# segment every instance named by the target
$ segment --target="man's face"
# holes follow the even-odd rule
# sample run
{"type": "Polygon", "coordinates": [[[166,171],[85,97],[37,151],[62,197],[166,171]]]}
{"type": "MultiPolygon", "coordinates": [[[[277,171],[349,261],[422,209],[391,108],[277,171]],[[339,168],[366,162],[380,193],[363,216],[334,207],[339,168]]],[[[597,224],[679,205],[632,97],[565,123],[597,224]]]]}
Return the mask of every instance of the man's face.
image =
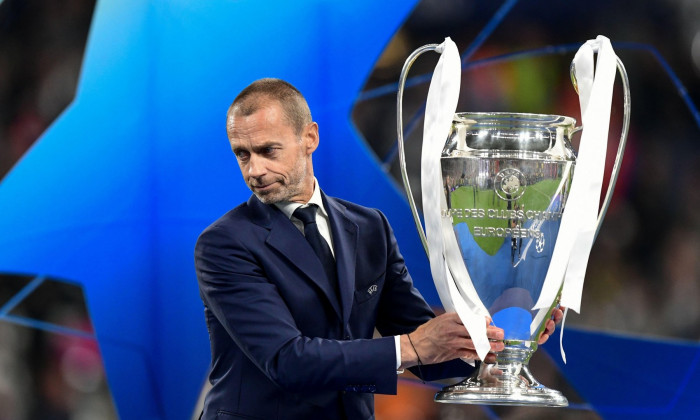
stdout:
{"type": "Polygon", "coordinates": [[[315,123],[308,124],[300,135],[296,134],[293,127],[286,121],[282,109],[276,101],[271,101],[250,116],[228,115],[227,130],[231,147],[238,161],[244,180],[253,193],[263,202],[269,204],[282,201],[306,202],[310,199],[314,185],[311,155],[318,143],[318,129],[315,123]]]}

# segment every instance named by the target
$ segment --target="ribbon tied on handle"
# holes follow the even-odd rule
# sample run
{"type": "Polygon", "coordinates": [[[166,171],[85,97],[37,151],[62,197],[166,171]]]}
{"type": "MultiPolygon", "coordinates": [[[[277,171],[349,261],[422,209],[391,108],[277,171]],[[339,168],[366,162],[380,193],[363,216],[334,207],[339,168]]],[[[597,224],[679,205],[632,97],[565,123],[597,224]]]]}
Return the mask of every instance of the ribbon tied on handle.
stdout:
{"type": "MultiPolygon", "coordinates": [[[[607,147],[612,98],[617,59],[609,39],[599,35],[595,40],[590,40],[581,46],[575,56],[572,64],[574,85],[578,91],[583,127],[573,180],[567,205],[563,215],[559,233],[548,272],[539,298],[533,309],[542,309],[550,306],[560,289],[562,290],[561,301],[562,305],[579,313],[584,279],[590,253],[599,226],[598,215],[607,147]],[[593,53],[597,53],[597,59],[594,65],[593,53]]],[[[562,342],[564,323],[563,321],[560,331],[560,347],[562,358],[566,363],[562,342]]]]}
{"type": "Polygon", "coordinates": [[[427,98],[424,126],[421,167],[421,182],[427,244],[432,276],[440,298],[446,311],[455,311],[471,336],[479,358],[484,360],[490,350],[490,344],[486,334],[487,322],[490,318],[488,312],[481,302],[473,286],[464,262],[459,255],[458,243],[445,243],[445,237],[454,238],[454,235],[443,235],[443,229],[452,229],[451,222],[442,220],[441,213],[447,210],[446,198],[442,192],[442,175],[440,165],[440,159],[445,140],[449,135],[459,96],[461,80],[461,63],[459,53],[455,43],[449,37],[435,49],[441,55],[432,77],[427,98]]]}

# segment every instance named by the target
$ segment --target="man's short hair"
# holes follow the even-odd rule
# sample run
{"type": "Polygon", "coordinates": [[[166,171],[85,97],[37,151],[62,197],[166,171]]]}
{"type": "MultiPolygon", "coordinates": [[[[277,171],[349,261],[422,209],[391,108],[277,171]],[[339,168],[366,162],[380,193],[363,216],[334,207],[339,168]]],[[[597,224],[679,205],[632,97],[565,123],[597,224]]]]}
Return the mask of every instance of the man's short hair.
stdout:
{"type": "Polygon", "coordinates": [[[242,90],[233,101],[228,111],[229,118],[234,113],[241,116],[248,116],[256,112],[267,104],[269,100],[275,100],[281,105],[285,118],[297,135],[301,134],[305,126],[312,121],[311,112],[305,99],[298,89],[291,84],[283,80],[274,78],[264,78],[255,81],[242,90]]]}

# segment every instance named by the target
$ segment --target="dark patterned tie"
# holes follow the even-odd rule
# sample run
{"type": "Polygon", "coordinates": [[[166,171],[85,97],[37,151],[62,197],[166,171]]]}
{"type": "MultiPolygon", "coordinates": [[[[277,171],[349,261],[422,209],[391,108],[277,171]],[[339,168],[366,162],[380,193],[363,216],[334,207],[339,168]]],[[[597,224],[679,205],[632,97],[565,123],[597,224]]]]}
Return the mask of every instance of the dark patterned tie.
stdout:
{"type": "Polygon", "coordinates": [[[304,235],[320,260],[323,266],[329,281],[336,292],[338,291],[336,268],[336,263],[328,243],[320,233],[316,221],[316,214],[317,206],[313,204],[306,207],[298,207],[292,215],[304,223],[304,235]]]}

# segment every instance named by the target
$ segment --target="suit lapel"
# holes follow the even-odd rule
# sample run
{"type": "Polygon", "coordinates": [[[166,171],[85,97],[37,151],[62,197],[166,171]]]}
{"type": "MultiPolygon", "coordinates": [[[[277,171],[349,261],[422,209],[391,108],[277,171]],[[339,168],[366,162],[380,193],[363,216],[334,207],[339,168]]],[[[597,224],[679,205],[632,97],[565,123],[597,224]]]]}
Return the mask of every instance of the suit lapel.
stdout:
{"type": "Polygon", "coordinates": [[[326,196],[322,191],[322,198],[329,217],[331,232],[333,238],[339,285],[342,307],[342,318],[344,327],[348,324],[353,302],[355,283],[356,251],[357,251],[358,229],[357,225],[347,217],[345,207],[333,198],[326,196]]]}
{"type": "Polygon", "coordinates": [[[314,251],[298,229],[293,224],[284,213],[275,207],[263,203],[253,195],[247,203],[252,209],[252,222],[270,230],[266,240],[267,244],[285,256],[291,264],[297,267],[312,282],[321,290],[333,308],[338,317],[342,319],[341,308],[334,290],[327,280],[323,267],[318,259],[308,257],[314,255],[314,251]]]}

